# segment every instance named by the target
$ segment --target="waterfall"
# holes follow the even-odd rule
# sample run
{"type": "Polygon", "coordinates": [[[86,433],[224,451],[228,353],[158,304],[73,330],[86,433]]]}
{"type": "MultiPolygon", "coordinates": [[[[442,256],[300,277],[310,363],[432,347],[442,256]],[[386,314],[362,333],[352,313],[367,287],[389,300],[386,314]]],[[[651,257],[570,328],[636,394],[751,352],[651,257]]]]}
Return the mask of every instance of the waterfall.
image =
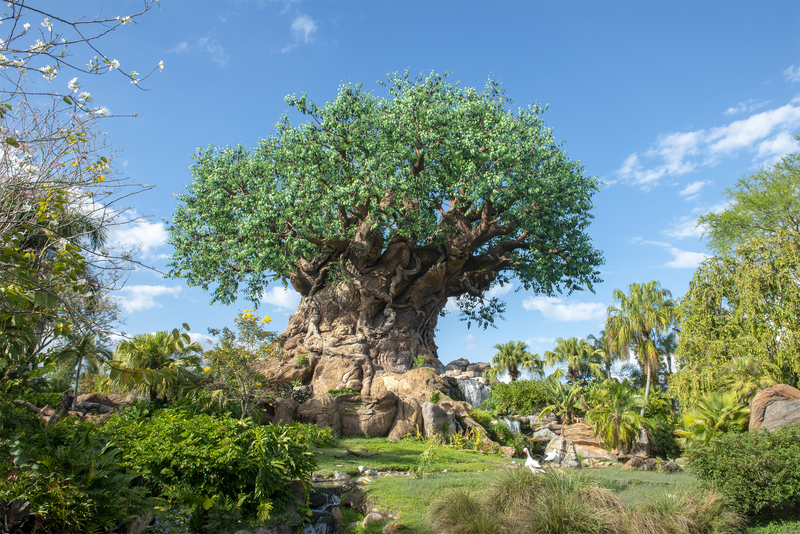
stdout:
{"type": "Polygon", "coordinates": [[[304,534],[330,534],[338,531],[335,526],[331,512],[332,508],[340,504],[340,497],[333,493],[315,491],[312,500],[317,502],[311,502],[312,518],[312,523],[305,523],[303,530],[304,534]]]}
{"type": "Polygon", "coordinates": [[[517,434],[521,433],[521,423],[516,420],[512,420],[508,418],[501,418],[500,421],[504,423],[509,429],[513,433],[517,434]]]}
{"type": "Polygon", "coordinates": [[[467,402],[477,409],[486,399],[487,401],[489,393],[489,388],[475,380],[469,379],[458,379],[458,388],[466,402],[467,402]]]}

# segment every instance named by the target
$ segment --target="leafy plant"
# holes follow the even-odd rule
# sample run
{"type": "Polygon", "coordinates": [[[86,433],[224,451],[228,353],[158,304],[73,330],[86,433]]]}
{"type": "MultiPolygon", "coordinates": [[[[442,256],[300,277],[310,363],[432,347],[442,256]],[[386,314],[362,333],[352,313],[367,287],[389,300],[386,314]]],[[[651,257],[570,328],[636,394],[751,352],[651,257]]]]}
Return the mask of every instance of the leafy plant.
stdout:
{"type": "Polygon", "coordinates": [[[439,402],[440,398],[440,391],[436,390],[434,390],[431,394],[430,398],[430,402],[434,403],[435,404],[439,402]]]}
{"type": "Polygon", "coordinates": [[[435,466],[437,452],[441,446],[436,442],[431,442],[429,446],[421,453],[417,459],[413,472],[414,478],[425,478],[437,470],[435,466]]]}
{"type": "Polygon", "coordinates": [[[359,391],[352,388],[342,388],[340,389],[329,390],[327,393],[335,397],[345,394],[349,394],[360,395],[359,391]]]}
{"type": "Polygon", "coordinates": [[[309,360],[307,354],[303,353],[300,353],[296,358],[295,365],[294,363],[295,368],[300,369],[305,368],[309,365],[309,360]]]}
{"type": "Polygon", "coordinates": [[[569,385],[556,380],[548,380],[547,384],[550,394],[550,404],[544,407],[538,415],[538,420],[550,413],[555,414],[563,424],[572,424],[578,413],[580,413],[583,409],[581,402],[582,398],[583,388],[580,384],[575,384],[569,385]]]}
{"type": "Polygon", "coordinates": [[[733,507],[740,512],[750,515],[773,510],[797,508],[800,504],[800,425],[794,424],[781,427],[771,432],[767,431],[725,434],[717,436],[706,444],[689,450],[689,465],[694,473],[706,487],[720,492],[730,498],[733,507]]]}
{"type": "Polygon", "coordinates": [[[716,435],[731,431],[736,432],[745,431],[749,422],[750,411],[748,406],[740,404],[736,391],[724,391],[720,390],[706,394],[690,409],[681,414],[681,427],[674,432],[679,436],[679,442],[688,450],[693,447],[707,445],[716,435]]]}
{"type": "Polygon", "coordinates": [[[532,354],[527,351],[528,347],[526,343],[519,341],[509,341],[509,342],[495,345],[494,348],[498,351],[492,359],[492,367],[484,372],[484,376],[491,381],[496,381],[499,376],[507,372],[512,382],[517,380],[521,370],[526,370],[539,377],[544,376],[543,367],[544,364],[537,354],[532,354]]]}
{"type": "Polygon", "coordinates": [[[610,380],[595,388],[593,401],[597,404],[586,413],[586,422],[594,426],[595,436],[599,436],[607,450],[629,448],[647,422],[640,415],[639,410],[643,401],[630,386],[626,379],[621,383],[614,380],[610,380]]]}
{"type": "Polygon", "coordinates": [[[514,382],[493,384],[489,390],[488,404],[495,413],[499,415],[511,414],[524,415],[537,414],[550,403],[551,395],[548,386],[548,382],[543,380],[518,380],[514,382]]]}

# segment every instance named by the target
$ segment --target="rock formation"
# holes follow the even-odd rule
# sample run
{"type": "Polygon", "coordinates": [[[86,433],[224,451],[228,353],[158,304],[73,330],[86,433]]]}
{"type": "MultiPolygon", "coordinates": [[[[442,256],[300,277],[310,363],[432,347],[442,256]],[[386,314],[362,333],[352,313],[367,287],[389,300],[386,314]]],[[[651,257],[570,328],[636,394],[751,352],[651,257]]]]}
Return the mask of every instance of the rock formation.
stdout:
{"type": "Polygon", "coordinates": [[[790,406],[782,406],[770,411],[770,419],[765,422],[765,418],[768,408],[775,403],[791,401],[800,401],[800,390],[786,384],[776,384],[766,388],[757,394],[750,402],[750,414],[749,431],[757,430],[763,427],[773,429],[788,423],[782,421],[797,421],[800,416],[797,404],[790,406]]]}

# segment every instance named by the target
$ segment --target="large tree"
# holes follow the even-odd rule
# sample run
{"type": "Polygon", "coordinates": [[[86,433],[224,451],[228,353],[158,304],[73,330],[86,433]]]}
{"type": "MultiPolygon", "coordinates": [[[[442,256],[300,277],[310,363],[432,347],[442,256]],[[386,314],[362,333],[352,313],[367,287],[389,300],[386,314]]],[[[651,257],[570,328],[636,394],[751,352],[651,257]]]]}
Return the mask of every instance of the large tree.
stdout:
{"type": "Polygon", "coordinates": [[[319,107],[305,96],[288,96],[286,102],[311,119],[295,126],[284,116],[275,131],[250,152],[241,146],[198,151],[192,170],[194,178],[173,217],[169,241],[175,248],[171,275],[213,291],[212,301],[234,302],[243,284],[246,297],[258,303],[268,282],[287,280],[303,297],[287,328],[283,347],[288,354],[307,353],[312,360],[329,354],[359,361],[366,390],[375,371],[407,371],[416,355],[437,356],[434,336],[437,320],[449,298],[456,298],[466,319],[486,327],[502,310],[502,302],[482,300],[486,290],[515,276],[526,290],[547,295],[593,287],[602,259],[586,234],[598,180],[585,176],[582,164],[569,158],[540,118],[543,109],[537,105],[513,112],[502,86],[491,78],[483,91],[457,86],[438,74],[416,79],[396,74],[384,84],[385,98],[362,90],[360,85],[343,84],[336,99],[319,107]]]}

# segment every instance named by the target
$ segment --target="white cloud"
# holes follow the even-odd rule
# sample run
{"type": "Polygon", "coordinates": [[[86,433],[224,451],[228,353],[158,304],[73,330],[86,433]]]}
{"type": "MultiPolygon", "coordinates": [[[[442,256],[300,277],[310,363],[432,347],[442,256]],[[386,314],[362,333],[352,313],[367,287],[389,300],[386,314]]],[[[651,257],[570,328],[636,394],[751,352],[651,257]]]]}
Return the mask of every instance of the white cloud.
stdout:
{"type": "Polygon", "coordinates": [[[299,304],[302,296],[292,288],[285,288],[282,286],[274,286],[262,295],[261,302],[271,304],[280,309],[295,309],[299,304]]]}
{"type": "Polygon", "coordinates": [[[677,220],[672,227],[665,230],[662,233],[672,238],[681,239],[688,237],[701,238],[706,228],[697,225],[697,218],[685,216],[677,220]]]}
{"type": "Polygon", "coordinates": [[[163,307],[160,303],[156,302],[156,297],[166,295],[170,295],[176,298],[182,293],[183,288],[179,286],[171,287],[163,286],[141,285],[125,286],[121,291],[126,294],[118,298],[120,306],[128,313],[154,308],[163,307]]]}
{"type": "Polygon", "coordinates": [[[485,293],[484,298],[490,300],[494,297],[499,297],[508,293],[512,291],[515,285],[511,283],[506,283],[501,287],[498,282],[490,289],[485,293]]]}
{"type": "Polygon", "coordinates": [[[709,257],[707,254],[695,252],[686,251],[673,247],[668,248],[668,250],[674,257],[673,261],[668,262],[663,266],[670,268],[695,268],[703,261],[709,257]]]}
{"type": "Polygon", "coordinates": [[[749,111],[750,112],[754,111],[760,108],[769,103],[769,101],[756,102],[755,100],[751,99],[746,102],[740,102],[734,107],[729,108],[723,113],[726,115],[734,115],[742,113],[749,111]]]}
{"type": "Polygon", "coordinates": [[[684,189],[680,191],[679,196],[687,197],[686,200],[689,200],[697,198],[699,192],[704,186],[709,184],[711,182],[703,181],[695,181],[688,184],[684,189]]]}
{"type": "MultiPolygon", "coordinates": [[[[800,146],[790,135],[800,127],[800,95],[784,106],[758,113],[722,126],[688,132],[677,132],[659,136],[654,145],[642,155],[635,153],[628,156],[616,173],[616,179],[608,180],[609,184],[620,182],[631,184],[646,190],[656,186],[666,177],[677,177],[694,171],[699,167],[716,165],[723,158],[737,157],[741,152],[751,153],[755,164],[769,164],[785,153],[797,150],[800,146]]],[[[747,111],[761,107],[764,103],[748,105],[747,111]]],[[[739,107],[729,110],[732,114],[739,107]]]]}
{"type": "Polygon", "coordinates": [[[468,335],[463,337],[463,340],[470,342],[474,340],[475,340],[475,336],[472,334],[468,334],[468,335]]]}
{"type": "Polygon", "coordinates": [[[187,42],[185,41],[181,41],[172,48],[173,49],[168,50],[168,52],[176,53],[180,53],[188,51],[190,48],[187,42]]]}
{"type": "Polygon", "coordinates": [[[550,338],[543,336],[539,336],[535,337],[526,339],[525,343],[530,347],[536,347],[549,346],[555,344],[555,338],[550,338]]]}
{"type": "Polygon", "coordinates": [[[227,63],[229,56],[225,51],[221,44],[214,38],[210,37],[205,37],[198,40],[198,46],[209,55],[210,59],[221,67],[227,63]]]}
{"type": "Polygon", "coordinates": [[[200,333],[192,332],[187,332],[192,342],[199,342],[204,349],[206,349],[218,342],[217,338],[200,333]]]}
{"type": "Polygon", "coordinates": [[[540,296],[526,298],[523,302],[523,307],[529,311],[539,311],[548,319],[559,321],[571,322],[584,321],[594,319],[605,316],[607,308],[604,304],[600,303],[565,302],[563,299],[551,297],[540,296]]]}
{"type": "Polygon", "coordinates": [[[464,352],[469,352],[476,349],[479,345],[474,343],[470,343],[465,347],[464,352]]]}
{"type": "Polygon", "coordinates": [[[314,35],[318,29],[317,24],[308,15],[298,15],[292,23],[291,28],[296,39],[302,39],[305,44],[314,41],[314,35]]]}
{"type": "Polygon", "coordinates": [[[127,249],[139,249],[145,259],[156,259],[164,255],[156,255],[155,250],[165,245],[167,235],[164,223],[160,222],[150,223],[152,222],[141,220],[136,220],[138,221],[119,224],[111,227],[109,234],[109,243],[113,246],[118,246],[127,249]]]}
{"type": "Polygon", "coordinates": [[[787,78],[791,82],[795,82],[800,81],[800,68],[797,69],[796,70],[794,64],[783,71],[783,73],[787,78]]]}

